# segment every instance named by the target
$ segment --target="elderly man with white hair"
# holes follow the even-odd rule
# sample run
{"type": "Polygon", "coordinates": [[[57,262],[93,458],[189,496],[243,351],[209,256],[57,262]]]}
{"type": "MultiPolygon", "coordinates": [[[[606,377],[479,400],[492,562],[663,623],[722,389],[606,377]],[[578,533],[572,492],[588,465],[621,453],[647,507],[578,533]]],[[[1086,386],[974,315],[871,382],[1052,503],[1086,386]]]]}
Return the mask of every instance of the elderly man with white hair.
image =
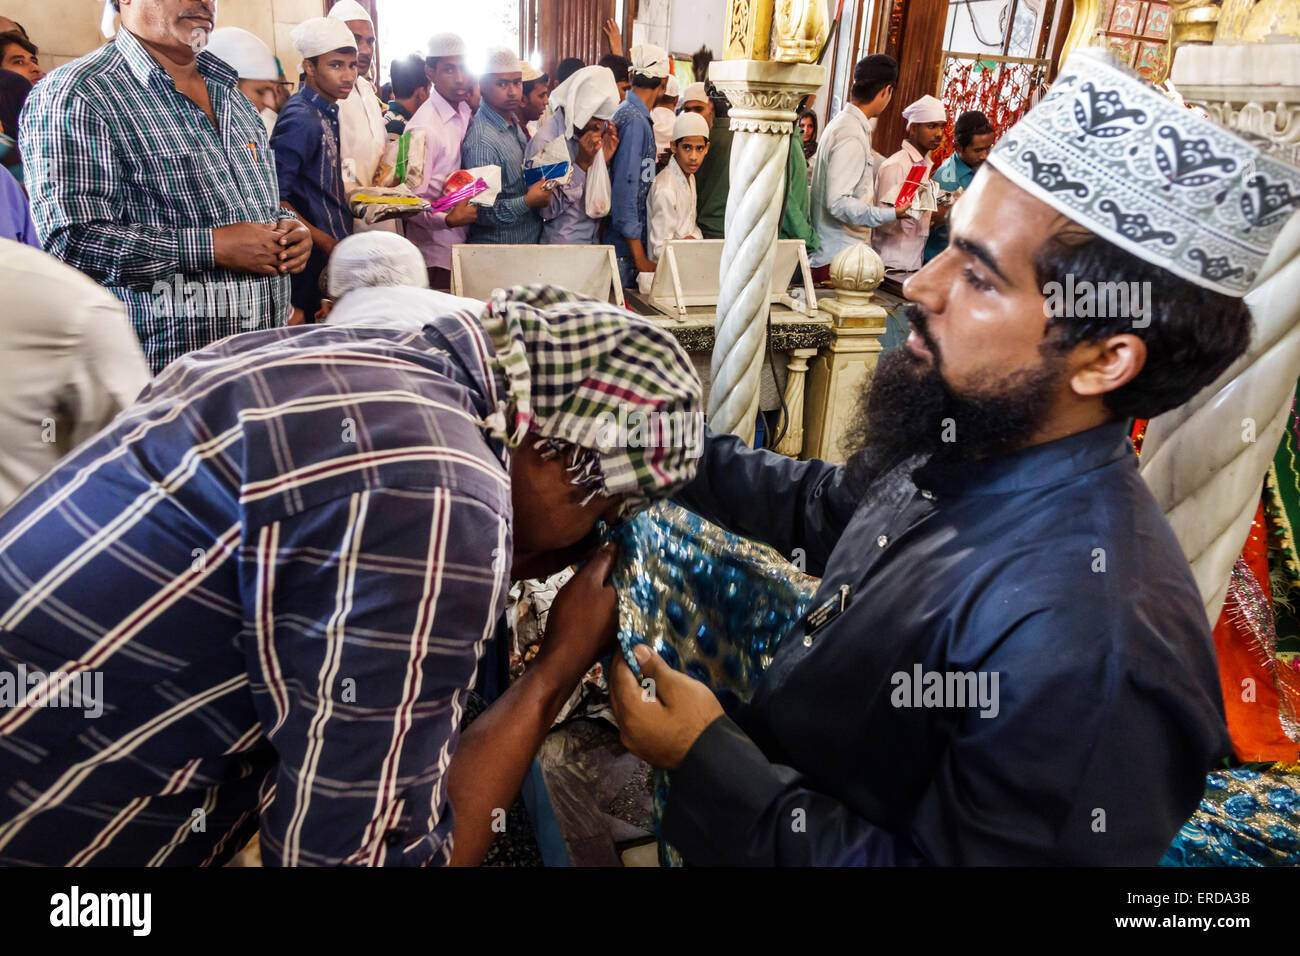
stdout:
{"type": "Polygon", "coordinates": [[[484,308],[485,302],[430,289],[422,253],[412,242],[395,234],[370,232],[353,235],[340,242],[330,257],[327,275],[327,292],[332,301],[327,314],[327,324],[411,330],[417,331],[434,318],[467,308],[477,314],[484,308]]]}
{"type": "Polygon", "coordinates": [[[470,243],[531,244],[540,241],[541,219],[537,211],[550,204],[551,193],[545,179],[527,186],[523,173],[524,150],[527,146],[527,138],[516,118],[522,99],[522,64],[510,49],[496,48],[488,51],[486,66],[480,82],[482,100],[462,145],[461,163],[465,169],[494,165],[501,169],[501,190],[492,206],[482,206],[469,232],[470,243]]]}
{"type": "MultiPolygon", "coordinates": [[[[943,103],[933,96],[925,95],[904,109],[902,114],[907,121],[906,137],[900,149],[881,164],[876,178],[876,195],[883,202],[892,203],[915,164],[925,166],[921,189],[928,189],[933,163],[929,155],[941,142],[946,121],[943,103]]],[[[872,243],[888,270],[910,273],[919,270],[923,264],[925,244],[929,235],[932,212],[919,212],[919,217],[905,216],[878,226],[873,232],[872,243]]]]}

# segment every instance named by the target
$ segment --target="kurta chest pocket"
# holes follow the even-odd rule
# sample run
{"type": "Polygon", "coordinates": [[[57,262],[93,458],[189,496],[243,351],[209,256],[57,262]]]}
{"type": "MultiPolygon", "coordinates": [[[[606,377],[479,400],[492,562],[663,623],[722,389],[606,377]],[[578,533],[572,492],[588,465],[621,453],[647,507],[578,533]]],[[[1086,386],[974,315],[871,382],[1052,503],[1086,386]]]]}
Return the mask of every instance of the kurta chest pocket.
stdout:
{"type": "Polygon", "coordinates": [[[273,158],[268,148],[241,146],[229,150],[214,148],[183,149],[171,148],[141,150],[128,156],[123,163],[123,212],[132,221],[154,226],[189,227],[217,227],[243,221],[270,221],[275,218],[278,202],[273,158]]]}

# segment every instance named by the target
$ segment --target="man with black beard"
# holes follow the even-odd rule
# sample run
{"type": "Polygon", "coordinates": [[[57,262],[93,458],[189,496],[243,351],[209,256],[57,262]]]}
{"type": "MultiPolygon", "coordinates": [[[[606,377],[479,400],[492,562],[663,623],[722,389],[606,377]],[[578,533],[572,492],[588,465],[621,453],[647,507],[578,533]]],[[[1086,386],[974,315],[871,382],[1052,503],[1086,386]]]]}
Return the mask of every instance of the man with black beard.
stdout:
{"type": "Polygon", "coordinates": [[[611,694],[624,743],[672,777],[661,834],[692,864],[1057,864],[1155,865],[1199,801],[1207,772],[1229,749],[1210,629],[1195,581],[1168,523],[1140,476],[1125,429],[1130,416],[1151,417],[1182,403],[1219,376],[1248,345],[1251,318],[1241,299],[1291,211],[1256,200],[1257,187],[1279,195],[1300,193],[1300,172],[1171,102],[1131,75],[1093,57],[1074,56],[1041,105],[1009,132],[952,211],[950,246],[907,281],[904,291],[915,304],[907,345],[881,356],[866,402],[863,436],[846,468],[751,450],[733,436],[709,436],[697,476],[677,500],[714,521],[792,555],[800,548],[821,582],[808,614],[787,633],[749,703],[726,715],[708,687],[670,668],[648,647],[635,650],[655,693],[645,693],[621,660],[611,674],[611,694]],[[1139,309],[1049,308],[1051,284],[1071,274],[1078,290],[1122,280],[1147,291],[1139,309]]]}

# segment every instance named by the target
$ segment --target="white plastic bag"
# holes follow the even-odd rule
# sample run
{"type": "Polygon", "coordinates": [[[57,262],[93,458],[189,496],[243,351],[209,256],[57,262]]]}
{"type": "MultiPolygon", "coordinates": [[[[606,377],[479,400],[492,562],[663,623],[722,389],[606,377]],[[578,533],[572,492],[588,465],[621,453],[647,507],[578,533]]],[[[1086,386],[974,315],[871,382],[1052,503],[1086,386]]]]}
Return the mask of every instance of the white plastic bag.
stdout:
{"type": "Polygon", "coordinates": [[[584,191],[585,210],[588,217],[598,220],[609,214],[612,201],[611,184],[603,149],[598,149],[586,176],[584,191]]]}

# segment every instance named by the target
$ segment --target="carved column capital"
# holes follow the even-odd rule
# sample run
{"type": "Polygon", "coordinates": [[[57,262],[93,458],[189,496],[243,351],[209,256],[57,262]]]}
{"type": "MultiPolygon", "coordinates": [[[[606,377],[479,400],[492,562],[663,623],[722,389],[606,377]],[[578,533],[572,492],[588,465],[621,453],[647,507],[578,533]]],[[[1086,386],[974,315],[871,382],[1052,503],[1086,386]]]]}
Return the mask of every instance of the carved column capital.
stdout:
{"type": "Polygon", "coordinates": [[[819,89],[826,79],[826,67],[814,64],[797,64],[752,60],[724,60],[711,63],[709,77],[714,85],[726,95],[730,105],[730,127],[732,131],[783,134],[790,134],[799,104],[803,98],[819,89]]]}

